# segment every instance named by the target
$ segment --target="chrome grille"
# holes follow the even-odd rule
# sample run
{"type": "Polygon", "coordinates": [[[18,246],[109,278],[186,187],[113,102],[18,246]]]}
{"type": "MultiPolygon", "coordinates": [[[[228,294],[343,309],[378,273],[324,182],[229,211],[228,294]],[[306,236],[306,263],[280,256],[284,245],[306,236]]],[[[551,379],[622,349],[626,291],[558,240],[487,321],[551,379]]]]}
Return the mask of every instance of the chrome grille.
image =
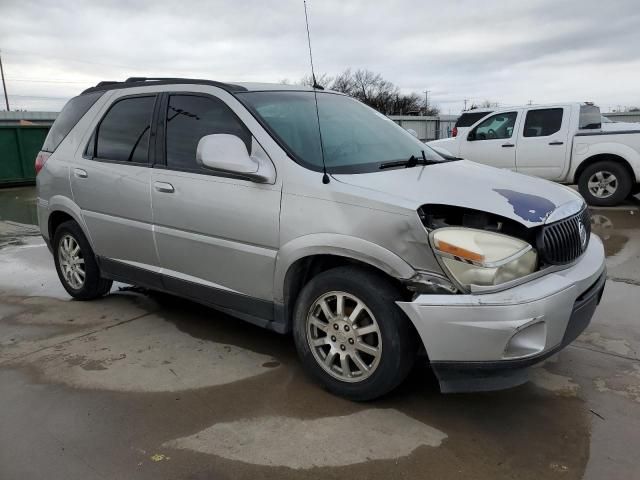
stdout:
{"type": "Polygon", "coordinates": [[[581,212],[565,219],[544,226],[541,232],[539,248],[539,254],[545,263],[556,265],[571,263],[581,255],[586,249],[588,245],[591,229],[590,214],[588,208],[585,207],[581,212]]]}

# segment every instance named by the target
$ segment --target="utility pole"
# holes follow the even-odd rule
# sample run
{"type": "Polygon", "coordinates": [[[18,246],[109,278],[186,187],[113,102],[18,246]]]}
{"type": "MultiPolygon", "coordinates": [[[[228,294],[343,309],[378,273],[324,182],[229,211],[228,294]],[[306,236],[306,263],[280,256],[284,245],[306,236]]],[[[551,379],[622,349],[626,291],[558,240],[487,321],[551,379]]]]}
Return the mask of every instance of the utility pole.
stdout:
{"type": "Polygon", "coordinates": [[[1,50],[0,52],[0,73],[2,80],[4,94],[5,98],[6,106],[7,111],[10,111],[9,103],[5,80],[1,57],[1,50]]]}
{"type": "Polygon", "coordinates": [[[425,95],[425,116],[428,114],[428,110],[429,106],[428,101],[428,95],[430,91],[428,90],[426,90],[424,91],[425,95]]]}
{"type": "Polygon", "coordinates": [[[468,100],[466,97],[464,100],[464,111],[468,110],[467,109],[467,104],[468,100]]]}
{"type": "Polygon", "coordinates": [[[532,103],[532,100],[529,100],[528,105],[532,105],[533,101],[532,103]]]}

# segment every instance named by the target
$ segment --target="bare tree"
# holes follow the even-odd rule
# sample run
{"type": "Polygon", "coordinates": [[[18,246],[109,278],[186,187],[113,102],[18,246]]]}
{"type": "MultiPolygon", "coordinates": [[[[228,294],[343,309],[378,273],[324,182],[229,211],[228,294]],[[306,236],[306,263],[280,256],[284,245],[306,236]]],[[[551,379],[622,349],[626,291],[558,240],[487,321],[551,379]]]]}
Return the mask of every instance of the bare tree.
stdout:
{"type": "Polygon", "coordinates": [[[486,99],[484,101],[480,103],[479,107],[482,108],[497,108],[499,107],[499,103],[486,99]]]}
{"type": "MultiPolygon", "coordinates": [[[[320,86],[324,88],[329,88],[333,79],[333,78],[329,76],[325,73],[322,73],[316,76],[316,83],[320,86]]],[[[302,77],[298,83],[299,85],[312,86],[314,85],[313,79],[311,75],[306,75],[302,77]]]]}
{"type": "MultiPolygon", "coordinates": [[[[379,74],[366,69],[359,69],[355,71],[347,69],[335,77],[331,77],[324,73],[316,77],[317,83],[323,87],[340,92],[353,97],[384,114],[389,115],[416,114],[439,115],[439,107],[431,105],[425,113],[424,104],[419,95],[415,93],[403,94],[397,86],[384,78],[379,74]]],[[[309,75],[302,78],[298,83],[302,85],[312,85],[312,79],[309,75]]]]}

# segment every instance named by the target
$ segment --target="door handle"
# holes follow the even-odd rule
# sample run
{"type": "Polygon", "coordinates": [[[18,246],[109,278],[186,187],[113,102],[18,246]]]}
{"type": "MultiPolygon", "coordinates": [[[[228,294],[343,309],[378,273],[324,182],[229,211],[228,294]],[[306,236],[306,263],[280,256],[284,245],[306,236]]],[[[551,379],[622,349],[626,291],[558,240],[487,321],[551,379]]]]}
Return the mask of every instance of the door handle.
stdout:
{"type": "Polygon", "coordinates": [[[85,170],[78,168],[74,168],[74,176],[78,178],[87,178],[88,176],[87,172],[85,170]]]}
{"type": "Polygon", "coordinates": [[[548,144],[550,145],[563,145],[564,142],[560,141],[553,141],[548,144]]]}
{"type": "Polygon", "coordinates": [[[515,145],[511,143],[506,143],[501,145],[503,146],[501,147],[506,148],[515,147],[515,145]]]}
{"type": "Polygon", "coordinates": [[[165,182],[155,182],[154,185],[155,190],[159,192],[166,193],[173,193],[175,190],[172,184],[165,182]]]}

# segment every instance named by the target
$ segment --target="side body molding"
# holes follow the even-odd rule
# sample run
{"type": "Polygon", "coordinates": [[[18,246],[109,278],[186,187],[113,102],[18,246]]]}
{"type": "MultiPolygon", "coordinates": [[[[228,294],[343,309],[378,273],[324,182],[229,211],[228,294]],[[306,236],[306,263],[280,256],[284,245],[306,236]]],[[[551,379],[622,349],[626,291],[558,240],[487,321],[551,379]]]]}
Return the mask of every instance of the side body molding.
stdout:
{"type": "Polygon", "coordinates": [[[274,300],[278,303],[284,303],[284,287],[285,277],[289,269],[297,260],[314,255],[333,255],[351,258],[373,266],[398,279],[408,279],[415,275],[415,270],[400,257],[388,250],[378,245],[363,239],[346,235],[331,233],[315,233],[296,238],[282,246],[277,254],[274,278],[274,300]]]}

